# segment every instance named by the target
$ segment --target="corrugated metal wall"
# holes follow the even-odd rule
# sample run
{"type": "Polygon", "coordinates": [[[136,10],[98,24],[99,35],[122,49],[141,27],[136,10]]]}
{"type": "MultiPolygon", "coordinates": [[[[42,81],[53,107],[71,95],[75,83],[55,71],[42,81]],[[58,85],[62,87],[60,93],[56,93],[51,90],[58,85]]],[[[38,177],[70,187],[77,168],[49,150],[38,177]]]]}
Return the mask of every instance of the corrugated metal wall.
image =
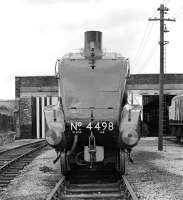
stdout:
{"type": "Polygon", "coordinates": [[[45,106],[49,105],[53,105],[57,104],[58,100],[58,97],[33,97],[32,104],[32,131],[33,137],[38,139],[43,138],[45,138],[45,122],[44,115],[43,111],[45,106]]]}

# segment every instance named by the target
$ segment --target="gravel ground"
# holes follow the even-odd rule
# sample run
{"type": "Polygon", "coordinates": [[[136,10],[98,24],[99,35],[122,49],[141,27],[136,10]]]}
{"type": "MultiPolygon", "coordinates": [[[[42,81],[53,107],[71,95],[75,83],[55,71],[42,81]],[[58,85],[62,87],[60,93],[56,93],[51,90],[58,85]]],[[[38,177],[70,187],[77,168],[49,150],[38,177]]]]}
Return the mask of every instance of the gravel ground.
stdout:
{"type": "Polygon", "coordinates": [[[154,200],[183,200],[183,153],[182,155],[183,149],[183,145],[170,142],[167,142],[166,151],[158,151],[157,142],[158,144],[157,138],[142,138],[138,146],[135,147],[133,152],[134,164],[127,163],[127,177],[130,182],[133,183],[132,186],[138,195],[139,199],[154,200]]]}
{"type": "MultiPolygon", "coordinates": [[[[139,197],[140,200],[179,200],[183,199],[183,153],[182,155],[183,148],[183,144],[181,145],[174,143],[167,142],[166,152],[164,151],[161,152],[157,150],[157,138],[142,138],[138,146],[134,148],[132,155],[134,159],[134,163],[132,164],[127,162],[127,177],[139,197]]],[[[43,200],[51,190],[56,180],[57,180],[61,177],[60,172],[60,167],[58,161],[55,165],[51,162],[55,159],[56,154],[54,150],[48,150],[33,160],[33,162],[24,168],[20,175],[13,180],[7,189],[0,197],[1,200],[43,200]],[[50,185],[50,180],[53,180],[53,185],[50,185]]]]}
{"type": "Polygon", "coordinates": [[[48,150],[33,160],[33,162],[25,167],[24,170],[22,170],[20,175],[15,178],[10,184],[6,191],[3,192],[0,197],[1,200],[43,200],[51,190],[51,189],[55,183],[56,182],[61,178],[59,162],[58,162],[54,165],[52,162],[54,158],[55,160],[56,154],[54,150],[48,150]],[[53,180],[53,185],[49,185],[51,180],[53,180]],[[48,182],[49,179],[49,184],[48,182]]]}

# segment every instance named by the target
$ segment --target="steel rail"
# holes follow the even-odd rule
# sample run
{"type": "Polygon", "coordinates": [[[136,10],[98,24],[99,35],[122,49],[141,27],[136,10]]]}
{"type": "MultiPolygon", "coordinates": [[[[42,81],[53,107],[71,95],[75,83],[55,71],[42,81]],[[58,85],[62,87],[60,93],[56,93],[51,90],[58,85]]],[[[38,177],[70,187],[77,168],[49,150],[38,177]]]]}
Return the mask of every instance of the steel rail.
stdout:
{"type": "Polygon", "coordinates": [[[128,200],[138,200],[139,199],[136,195],[127,179],[125,175],[122,175],[121,183],[123,188],[124,188],[125,192],[126,195],[128,200]]]}
{"type": "Polygon", "coordinates": [[[61,192],[62,193],[64,189],[65,178],[64,175],[56,185],[49,195],[47,196],[46,200],[59,200],[61,196],[61,192]]]}
{"type": "Polygon", "coordinates": [[[14,148],[7,149],[0,151],[0,155],[1,155],[8,152],[15,150],[21,149],[21,148],[30,146],[36,144],[42,143],[42,142],[46,140],[39,140],[41,141],[36,141],[29,143],[14,147],[14,148]]]}
{"type": "MultiPolygon", "coordinates": [[[[125,199],[128,200],[138,200],[138,198],[132,188],[130,184],[124,174],[121,178],[121,192],[125,194],[125,199]]],[[[65,186],[65,178],[64,175],[52,190],[47,197],[46,200],[58,200],[62,198],[62,194],[63,194],[65,186]]]]}
{"type": "Polygon", "coordinates": [[[32,153],[44,147],[44,146],[48,146],[47,145],[46,143],[42,145],[30,150],[31,151],[27,151],[27,152],[22,154],[15,158],[11,160],[2,166],[0,168],[0,172],[1,174],[3,170],[7,169],[7,167],[8,167],[14,163],[18,161],[22,158],[30,154],[31,153],[32,153]]]}

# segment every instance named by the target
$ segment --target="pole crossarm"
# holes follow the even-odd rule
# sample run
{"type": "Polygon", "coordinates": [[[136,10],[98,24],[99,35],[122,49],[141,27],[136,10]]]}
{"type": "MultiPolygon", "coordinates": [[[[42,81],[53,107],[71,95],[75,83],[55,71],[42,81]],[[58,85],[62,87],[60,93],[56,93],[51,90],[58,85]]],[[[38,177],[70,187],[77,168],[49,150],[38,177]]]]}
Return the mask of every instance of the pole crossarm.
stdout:
{"type": "Polygon", "coordinates": [[[157,18],[150,18],[147,20],[152,21],[159,21],[161,19],[157,18]]]}
{"type": "Polygon", "coordinates": [[[175,22],[177,20],[175,18],[173,19],[168,18],[166,19],[165,17],[164,21],[170,21],[175,22]]]}
{"type": "MultiPolygon", "coordinates": [[[[150,18],[147,20],[152,21],[160,21],[162,19],[158,18],[150,18]]],[[[177,19],[173,19],[167,18],[168,19],[164,18],[164,21],[170,21],[175,22],[176,20],[177,19]]]]}

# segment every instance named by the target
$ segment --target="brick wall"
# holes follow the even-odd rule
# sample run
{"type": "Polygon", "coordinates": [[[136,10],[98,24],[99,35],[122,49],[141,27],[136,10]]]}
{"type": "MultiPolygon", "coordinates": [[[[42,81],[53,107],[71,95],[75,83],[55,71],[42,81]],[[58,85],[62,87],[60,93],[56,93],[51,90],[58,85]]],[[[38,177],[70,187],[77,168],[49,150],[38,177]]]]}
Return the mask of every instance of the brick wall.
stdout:
{"type": "Polygon", "coordinates": [[[19,103],[19,109],[20,125],[20,137],[23,138],[32,138],[32,103],[31,98],[26,98],[26,97],[24,98],[20,98],[19,103]]]}
{"type": "Polygon", "coordinates": [[[30,124],[31,122],[32,117],[31,112],[31,98],[21,98],[19,103],[20,109],[20,117],[21,125],[26,124],[30,124]]]}
{"type": "Polygon", "coordinates": [[[55,76],[28,76],[26,77],[15,77],[15,85],[17,93],[17,97],[18,95],[18,94],[20,87],[36,87],[40,88],[38,87],[51,86],[49,87],[57,86],[57,78],[56,80],[55,76]]]}
{"type": "Polygon", "coordinates": [[[22,98],[22,88],[26,88],[26,89],[29,93],[29,88],[33,87],[37,88],[37,92],[41,92],[41,96],[42,94],[44,97],[44,92],[40,91],[41,86],[42,87],[48,87],[46,86],[52,87],[56,86],[56,88],[58,83],[56,77],[54,76],[29,76],[25,77],[15,77],[15,93],[17,109],[16,118],[16,127],[17,137],[20,138],[34,138],[35,134],[33,133],[34,129],[32,125],[32,114],[33,98],[31,97],[35,96],[35,93],[33,92],[30,97],[26,96],[22,98]]]}

